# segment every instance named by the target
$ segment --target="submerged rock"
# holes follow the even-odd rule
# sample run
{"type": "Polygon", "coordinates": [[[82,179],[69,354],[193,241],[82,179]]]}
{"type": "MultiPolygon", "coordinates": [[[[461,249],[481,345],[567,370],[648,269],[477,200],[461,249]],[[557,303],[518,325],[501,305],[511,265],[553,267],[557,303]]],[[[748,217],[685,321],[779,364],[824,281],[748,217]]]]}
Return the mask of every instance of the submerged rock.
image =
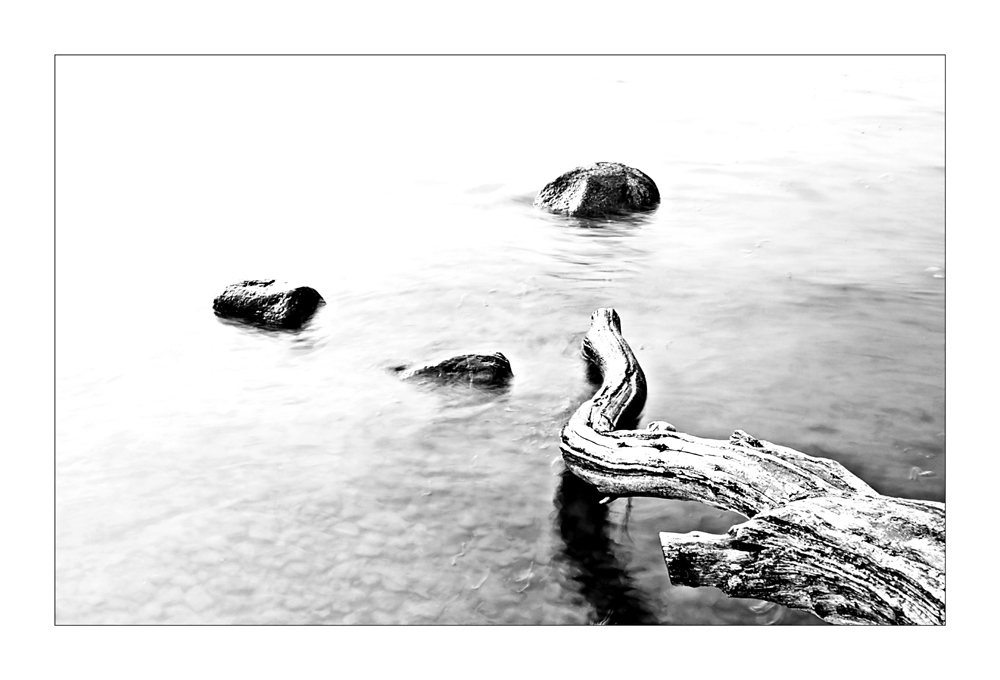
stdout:
{"type": "Polygon", "coordinates": [[[513,375],[509,360],[500,352],[489,355],[470,354],[453,357],[436,364],[408,370],[405,366],[396,367],[394,370],[401,373],[404,380],[415,379],[444,384],[466,384],[479,386],[498,387],[506,385],[513,375]]]}
{"type": "Polygon", "coordinates": [[[213,307],[218,316],[236,319],[260,325],[291,329],[298,328],[312,316],[323,299],[317,291],[309,287],[298,287],[277,283],[273,280],[246,280],[229,286],[214,300],[213,307]]]}
{"type": "Polygon", "coordinates": [[[591,217],[651,210],[661,202],[659,192],[652,179],[641,171],[619,163],[599,162],[591,165],[576,168],[558,177],[543,188],[533,202],[535,206],[550,212],[572,216],[591,217]]]}

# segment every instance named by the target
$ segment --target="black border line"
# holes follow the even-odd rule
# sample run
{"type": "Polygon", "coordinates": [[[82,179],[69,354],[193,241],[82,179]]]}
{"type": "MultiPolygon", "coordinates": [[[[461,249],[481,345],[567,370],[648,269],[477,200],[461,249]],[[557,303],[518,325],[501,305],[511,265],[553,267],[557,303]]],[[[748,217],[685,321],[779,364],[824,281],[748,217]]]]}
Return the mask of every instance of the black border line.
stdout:
{"type": "Polygon", "coordinates": [[[816,57],[946,57],[945,53],[863,53],[847,54],[825,53],[719,53],[702,54],[690,53],[612,53],[606,54],[586,53],[401,53],[212,53],[55,53],[56,57],[240,57],[430,57],[620,57],[816,57]]]}
{"type": "MultiPolygon", "coordinates": [[[[315,624],[174,624],[165,623],[85,624],[57,623],[56,537],[57,479],[56,469],[57,395],[56,307],[57,259],[56,237],[57,209],[57,73],[58,57],[351,57],[944,57],[943,93],[944,110],[944,260],[947,274],[947,55],[943,53],[863,53],[847,54],[825,53],[718,53],[708,54],[672,53],[616,53],[608,54],[586,53],[321,53],[141,53],[53,53],[53,60],[53,487],[53,627],[301,627],[315,624]]],[[[945,386],[943,426],[947,433],[947,278],[944,284],[945,297],[944,352],[945,386]]],[[[947,546],[945,546],[945,591],[947,591],[947,546]]],[[[945,456],[945,503],[947,498],[947,456],[945,456]]],[[[408,627],[414,624],[389,624],[381,627],[408,627]]],[[[430,624],[419,627],[454,627],[447,624],[430,624]]],[[[536,624],[537,627],[564,627],[560,624],[536,624]]],[[[521,624],[489,624],[493,627],[521,626],[521,624]]],[[[757,627],[750,624],[737,624],[737,627],[757,627]]],[[[946,617],[942,628],[948,625],[946,617]]],[[[947,510],[944,521],[947,527],[947,510]]],[[[361,624],[352,627],[368,627],[361,624]]]]}
{"type": "Polygon", "coordinates": [[[57,271],[56,225],[57,219],[57,126],[56,122],[57,110],[57,69],[58,55],[53,55],[53,62],[53,537],[53,627],[58,626],[57,615],[57,517],[57,453],[56,449],[58,428],[57,409],[57,303],[56,286],[57,271]]]}

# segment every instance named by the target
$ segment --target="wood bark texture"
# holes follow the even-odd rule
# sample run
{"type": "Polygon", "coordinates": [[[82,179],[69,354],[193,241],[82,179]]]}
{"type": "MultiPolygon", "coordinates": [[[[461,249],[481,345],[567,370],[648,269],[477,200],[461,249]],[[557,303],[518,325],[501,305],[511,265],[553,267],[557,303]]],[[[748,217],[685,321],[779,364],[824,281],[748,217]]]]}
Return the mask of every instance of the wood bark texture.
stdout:
{"type": "Polygon", "coordinates": [[[644,430],[616,430],[617,425],[639,415],[646,397],[646,379],[636,359],[621,333],[620,319],[614,309],[599,309],[592,315],[592,325],[583,342],[583,354],[602,372],[603,382],[596,394],[575,412],[561,433],[562,455],[570,471],[610,496],[644,496],[698,501],[753,518],[721,535],[660,533],[660,538],[670,579],[675,585],[716,586],[731,596],[755,598],[810,611],[833,623],[944,624],[945,511],[942,503],[891,498],[879,494],[836,461],[811,456],[755,438],[738,429],[728,440],[705,439],[678,432],[667,422],[653,422],[644,430]]]}

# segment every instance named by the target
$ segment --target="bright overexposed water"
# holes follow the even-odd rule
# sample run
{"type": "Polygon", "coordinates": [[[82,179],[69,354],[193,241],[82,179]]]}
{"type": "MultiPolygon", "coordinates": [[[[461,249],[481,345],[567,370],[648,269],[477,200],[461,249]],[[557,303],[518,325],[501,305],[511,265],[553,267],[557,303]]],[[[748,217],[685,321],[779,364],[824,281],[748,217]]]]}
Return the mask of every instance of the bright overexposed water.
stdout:
{"type": "Polygon", "coordinates": [[[944,501],[944,58],[749,58],[61,57],[57,69],[57,265],[56,620],[60,623],[317,623],[352,624],[817,623],[813,615],[669,583],[657,532],[724,531],[742,517],[691,502],[639,499],[596,507],[591,490],[563,470],[557,432],[592,391],[578,347],[596,307],[615,307],[650,384],[642,421],[666,420],[690,434],[725,439],[734,430],[838,461],[884,494],[944,501]],[[537,190],[567,169],[601,160],[632,164],[655,179],[664,201],[656,212],[627,219],[581,220],[542,214],[530,205],[537,190]],[[300,332],[263,331],[215,318],[211,301],[228,284],[247,278],[287,279],[317,288],[327,302],[300,332]],[[508,390],[492,394],[401,383],[387,367],[494,350],[508,356],[516,375],[508,390]]]}

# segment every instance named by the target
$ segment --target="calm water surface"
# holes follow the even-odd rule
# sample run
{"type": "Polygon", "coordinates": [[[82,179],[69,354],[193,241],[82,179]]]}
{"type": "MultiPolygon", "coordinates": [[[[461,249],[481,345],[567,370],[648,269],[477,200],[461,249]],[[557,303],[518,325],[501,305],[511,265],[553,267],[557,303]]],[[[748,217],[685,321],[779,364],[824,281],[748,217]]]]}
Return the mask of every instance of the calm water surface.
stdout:
{"type": "Polygon", "coordinates": [[[61,623],[564,624],[657,622],[680,624],[820,623],[810,614],[668,583],[657,532],[723,532],[742,517],[695,503],[641,498],[598,507],[593,491],[563,470],[557,432],[592,391],[578,348],[594,308],[615,307],[650,384],[642,421],[665,420],[694,435],[727,439],[732,429],[839,461],[885,495],[945,501],[943,61],[839,59],[605,60],[567,76],[572,97],[553,92],[534,72],[571,61],[479,60],[470,79],[460,60],[77,60],[60,64],[57,279],[56,620],[61,623]],[[540,214],[530,204],[539,187],[565,170],[599,159],[638,166],[657,182],[664,200],[655,213],[624,220],[580,220],[540,214]],[[328,302],[300,332],[266,332],[214,318],[210,303],[226,284],[254,276],[292,279],[317,288],[328,302]],[[467,352],[504,352],[516,373],[509,390],[494,394],[400,383],[386,367],[467,352]]]}

